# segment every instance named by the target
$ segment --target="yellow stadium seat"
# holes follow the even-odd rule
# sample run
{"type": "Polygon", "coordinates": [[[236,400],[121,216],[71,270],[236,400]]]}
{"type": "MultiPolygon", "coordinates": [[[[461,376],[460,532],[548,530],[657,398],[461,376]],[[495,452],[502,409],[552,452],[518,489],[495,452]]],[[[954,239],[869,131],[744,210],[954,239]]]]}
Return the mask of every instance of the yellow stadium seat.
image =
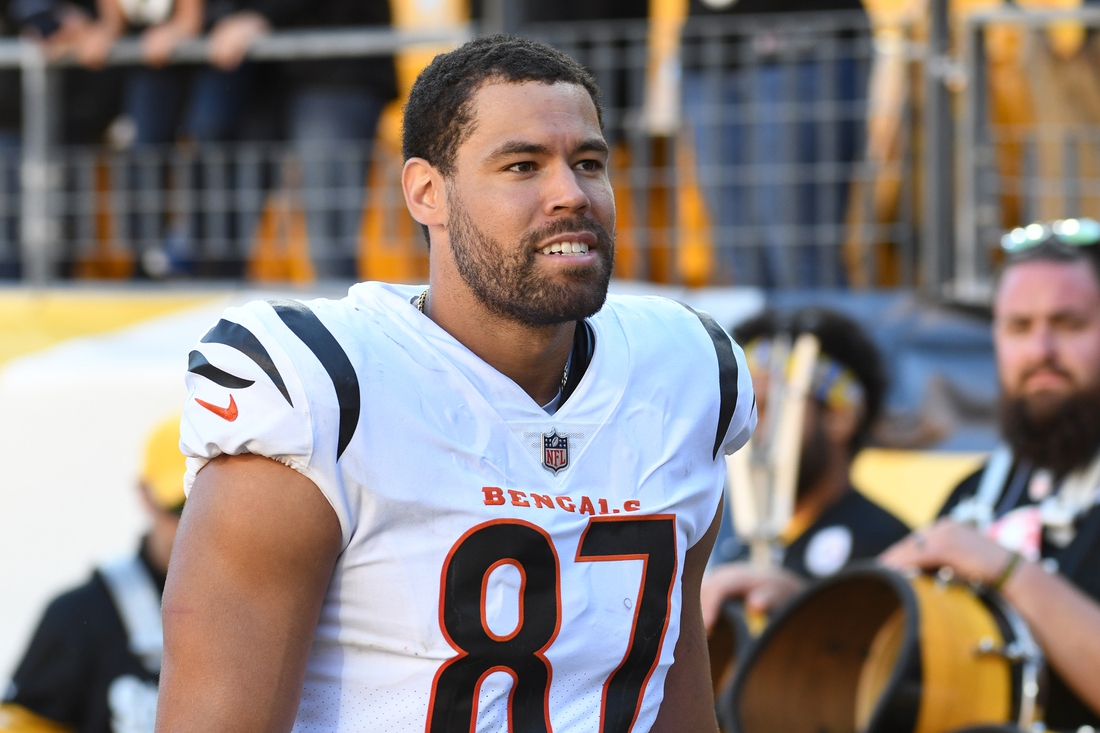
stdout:
{"type": "Polygon", "coordinates": [[[851,471],[851,482],[859,491],[897,516],[912,527],[917,527],[931,522],[955,486],[981,466],[987,455],[983,453],[968,453],[895,450],[868,448],[859,453],[851,471]]]}
{"type": "Polygon", "coordinates": [[[74,733],[72,728],[36,714],[21,706],[12,704],[0,704],[0,733],[74,733]]]}

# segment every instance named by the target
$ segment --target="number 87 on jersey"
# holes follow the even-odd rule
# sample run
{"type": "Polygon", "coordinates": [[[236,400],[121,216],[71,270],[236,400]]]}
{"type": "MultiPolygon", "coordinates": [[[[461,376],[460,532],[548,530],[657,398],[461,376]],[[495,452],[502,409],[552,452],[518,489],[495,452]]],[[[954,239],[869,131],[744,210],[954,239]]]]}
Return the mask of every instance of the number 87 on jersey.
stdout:
{"type": "MultiPolygon", "coordinates": [[[[590,635],[592,652],[597,655],[607,631],[596,616],[576,615],[571,628],[562,628],[562,577],[570,578],[570,567],[563,568],[552,538],[543,528],[523,520],[503,519],[483,523],[466,532],[453,546],[445,561],[441,578],[440,626],[456,655],[441,666],[433,681],[426,733],[452,733],[476,730],[479,694],[487,676],[499,671],[512,678],[508,701],[508,730],[517,733],[550,733],[550,689],[555,670],[545,654],[561,634],[590,635]],[[491,629],[485,608],[489,577],[502,565],[511,565],[519,576],[518,612],[514,629],[500,635],[491,629]]],[[[628,733],[637,719],[648,682],[656,668],[668,626],[677,568],[676,526],[673,514],[625,517],[591,517],[583,531],[573,563],[641,561],[641,582],[633,605],[633,616],[626,651],[601,686],[599,733],[628,733]]]]}

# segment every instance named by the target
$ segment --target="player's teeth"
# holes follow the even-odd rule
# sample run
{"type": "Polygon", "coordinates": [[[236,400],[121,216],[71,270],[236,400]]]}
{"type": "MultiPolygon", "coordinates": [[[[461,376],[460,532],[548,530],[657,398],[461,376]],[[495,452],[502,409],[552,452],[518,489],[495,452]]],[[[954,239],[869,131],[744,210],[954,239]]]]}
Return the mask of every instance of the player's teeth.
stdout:
{"type": "Polygon", "coordinates": [[[584,254],[588,252],[589,248],[587,244],[579,242],[566,242],[562,243],[554,243],[540,250],[540,253],[548,255],[553,253],[568,254],[584,254]]]}

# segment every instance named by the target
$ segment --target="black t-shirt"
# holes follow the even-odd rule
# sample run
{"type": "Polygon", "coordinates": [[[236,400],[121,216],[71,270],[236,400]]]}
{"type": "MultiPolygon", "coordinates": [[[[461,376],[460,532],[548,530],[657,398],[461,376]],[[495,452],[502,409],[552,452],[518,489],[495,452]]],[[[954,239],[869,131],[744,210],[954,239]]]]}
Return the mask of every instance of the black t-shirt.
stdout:
{"type": "MultiPolygon", "coordinates": [[[[1068,546],[1059,547],[1043,539],[1041,550],[1042,558],[1056,560],[1060,572],[1079,589],[1093,599],[1100,602],[1100,507],[1095,506],[1076,522],[1076,537],[1068,546]]],[[[1057,730],[1073,730],[1086,725],[1100,728],[1100,717],[1083,703],[1053,670],[1050,670],[1046,723],[1049,728],[1057,730]]],[[[998,519],[1014,509],[1036,503],[1026,489],[1033,468],[1020,461],[1011,470],[1000,499],[995,508],[994,517],[998,519]]],[[[946,515],[962,500],[973,496],[977,491],[984,468],[962,481],[952,493],[939,514],[946,515]]]]}
{"type": "Polygon", "coordinates": [[[783,567],[805,578],[827,577],[856,561],[873,559],[893,544],[909,534],[909,529],[900,519],[851,488],[835,503],[826,509],[809,528],[800,535],[784,552],[783,567]]]}
{"type": "MultiPolygon", "coordinates": [[[[142,695],[154,705],[158,675],[149,671],[129,649],[127,635],[102,576],[96,571],[87,583],[60,596],[50,603],[13,678],[4,702],[17,704],[39,715],[73,727],[77,733],[113,733],[112,713],[109,697],[113,684],[116,696],[131,700],[142,695]]],[[[165,577],[153,569],[143,551],[140,558],[162,591],[165,577]]]]}

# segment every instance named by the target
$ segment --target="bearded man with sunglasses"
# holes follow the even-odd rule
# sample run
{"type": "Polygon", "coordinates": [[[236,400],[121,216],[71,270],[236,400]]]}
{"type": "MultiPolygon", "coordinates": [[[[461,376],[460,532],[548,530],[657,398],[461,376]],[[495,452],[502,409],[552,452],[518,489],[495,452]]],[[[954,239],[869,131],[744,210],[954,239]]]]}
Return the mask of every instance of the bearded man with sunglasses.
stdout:
{"type": "Polygon", "coordinates": [[[1051,730],[1077,730],[1083,726],[1100,726],[1100,410],[1100,223],[1085,219],[1031,225],[1007,233],[1001,242],[1007,258],[996,289],[993,308],[993,334],[1002,394],[1001,427],[1006,446],[996,450],[982,470],[965,480],[951,495],[937,523],[910,536],[883,554],[883,562],[896,567],[949,568],[959,577],[997,590],[1023,615],[1044,652],[1051,671],[1046,723],[1051,730]]]}

